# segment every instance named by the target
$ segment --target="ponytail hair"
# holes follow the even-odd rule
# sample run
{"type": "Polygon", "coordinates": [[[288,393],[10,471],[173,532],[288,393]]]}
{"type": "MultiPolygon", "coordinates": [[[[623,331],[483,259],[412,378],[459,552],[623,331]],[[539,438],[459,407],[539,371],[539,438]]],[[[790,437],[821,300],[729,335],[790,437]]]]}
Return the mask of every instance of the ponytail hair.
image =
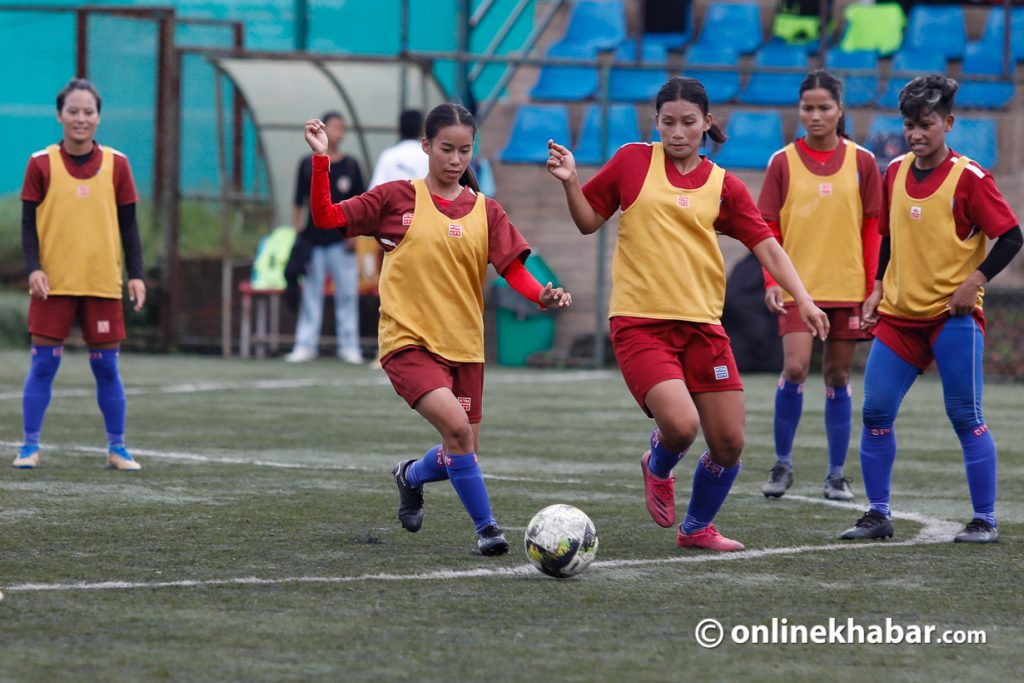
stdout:
{"type": "MultiPolygon", "coordinates": [[[[475,118],[470,111],[460,104],[448,102],[438,105],[429,112],[424,123],[424,133],[426,138],[432,142],[442,128],[455,125],[464,125],[472,128],[474,140],[477,130],[477,124],[475,118]]],[[[459,180],[459,184],[466,186],[479,194],[479,186],[475,173],[468,166],[459,180]]]]}
{"type": "MultiPolygon", "coordinates": [[[[823,69],[818,69],[809,73],[799,87],[799,93],[801,97],[806,91],[814,89],[822,89],[828,91],[839,107],[843,109],[842,92],[842,83],[836,76],[823,69]]],[[[845,112],[839,116],[836,128],[837,135],[842,138],[848,138],[845,129],[845,112]]]]}
{"type": "MultiPolygon", "coordinates": [[[[677,76],[668,80],[660,89],[656,97],[655,103],[656,115],[665,103],[676,101],[686,101],[698,107],[706,119],[709,112],[708,96],[702,83],[697,79],[681,76],[677,76]]],[[[720,144],[726,142],[727,137],[717,124],[713,122],[702,138],[703,145],[708,137],[713,141],[720,144]]]]}
{"type": "Polygon", "coordinates": [[[943,117],[947,116],[952,113],[955,95],[960,84],[955,80],[938,74],[930,74],[916,77],[904,86],[899,95],[899,109],[904,118],[911,120],[919,120],[933,112],[943,117]]]}

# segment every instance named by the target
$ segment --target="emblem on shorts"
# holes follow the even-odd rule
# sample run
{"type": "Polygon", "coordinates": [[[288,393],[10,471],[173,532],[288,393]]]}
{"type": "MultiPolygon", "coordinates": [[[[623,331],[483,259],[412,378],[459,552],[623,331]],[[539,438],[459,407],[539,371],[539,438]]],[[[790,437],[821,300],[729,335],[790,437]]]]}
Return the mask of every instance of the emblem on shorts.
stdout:
{"type": "Polygon", "coordinates": [[[683,195],[679,195],[676,199],[678,206],[682,208],[690,208],[690,201],[688,196],[683,195]]]}
{"type": "Polygon", "coordinates": [[[465,412],[469,412],[471,409],[471,397],[456,397],[465,412]]]}
{"type": "Polygon", "coordinates": [[[450,223],[448,227],[448,236],[451,237],[461,238],[463,235],[463,229],[461,225],[456,223],[450,223]]]}
{"type": "Polygon", "coordinates": [[[110,321],[106,320],[99,320],[96,324],[97,328],[97,332],[101,334],[106,334],[110,333],[110,321]]]}
{"type": "Polygon", "coordinates": [[[860,316],[850,316],[848,323],[848,328],[852,330],[859,329],[860,325],[860,316]]]}
{"type": "Polygon", "coordinates": [[[819,192],[820,196],[825,197],[832,195],[832,184],[827,182],[819,183],[819,192]]]}
{"type": "Polygon", "coordinates": [[[920,220],[922,217],[922,207],[918,206],[910,206],[910,218],[914,220],[920,220]]]}
{"type": "Polygon", "coordinates": [[[402,225],[407,227],[411,225],[413,221],[414,215],[413,213],[404,213],[402,217],[402,225]]]}
{"type": "Polygon", "coordinates": [[[80,198],[85,198],[89,197],[90,193],[88,185],[79,185],[77,188],[77,196],[80,198]]]}
{"type": "Polygon", "coordinates": [[[724,380],[729,378],[729,371],[728,366],[722,365],[720,366],[715,366],[714,371],[715,379],[719,381],[724,380]]]}

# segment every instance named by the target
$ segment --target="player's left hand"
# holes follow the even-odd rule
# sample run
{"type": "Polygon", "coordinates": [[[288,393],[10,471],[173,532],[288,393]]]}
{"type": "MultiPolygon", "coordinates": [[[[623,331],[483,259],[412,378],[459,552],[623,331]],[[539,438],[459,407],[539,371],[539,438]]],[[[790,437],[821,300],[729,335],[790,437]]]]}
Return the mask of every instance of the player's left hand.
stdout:
{"type": "Polygon", "coordinates": [[[137,312],[141,310],[146,300],[146,287],[143,279],[130,279],[127,284],[129,300],[134,302],[133,310],[137,312]]]}
{"type": "Polygon", "coordinates": [[[552,283],[549,281],[539,295],[539,300],[542,306],[546,308],[554,307],[555,308],[565,308],[570,306],[572,302],[571,294],[560,287],[554,288],[552,283]]]}
{"type": "Polygon", "coordinates": [[[969,278],[957,288],[950,299],[949,306],[950,312],[952,316],[963,316],[970,315],[976,306],[978,291],[981,285],[974,282],[972,278],[969,278]]]}
{"type": "Polygon", "coordinates": [[[809,299],[798,303],[801,318],[805,325],[812,334],[812,336],[816,337],[823,341],[827,339],[830,327],[828,316],[809,299]]]}

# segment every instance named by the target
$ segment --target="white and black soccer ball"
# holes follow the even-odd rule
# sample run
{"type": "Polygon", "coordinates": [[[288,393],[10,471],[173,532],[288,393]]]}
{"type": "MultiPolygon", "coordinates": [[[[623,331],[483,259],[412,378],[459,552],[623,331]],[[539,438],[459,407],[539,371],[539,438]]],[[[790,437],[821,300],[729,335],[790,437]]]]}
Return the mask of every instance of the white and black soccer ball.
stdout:
{"type": "Polygon", "coordinates": [[[525,549],[529,561],[543,573],[556,578],[567,578],[581,573],[595,558],[598,547],[598,538],[593,522],[584,512],[573,506],[565,504],[555,504],[547,507],[536,513],[527,526],[525,534],[525,549]]]}

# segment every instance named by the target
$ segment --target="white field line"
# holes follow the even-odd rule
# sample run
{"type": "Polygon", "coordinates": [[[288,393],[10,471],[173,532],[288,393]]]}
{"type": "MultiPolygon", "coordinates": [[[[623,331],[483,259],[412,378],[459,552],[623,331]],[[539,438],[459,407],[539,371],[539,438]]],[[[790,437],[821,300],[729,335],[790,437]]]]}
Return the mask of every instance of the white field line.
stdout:
{"type": "MultiPolygon", "coordinates": [[[[234,577],[219,579],[142,582],[118,581],[63,583],[26,583],[7,586],[3,589],[10,593],[27,592],[54,592],[214,587],[230,585],[257,586],[295,584],[342,584],[363,582],[418,581],[434,581],[473,578],[542,578],[528,563],[516,566],[491,569],[447,570],[409,574],[378,573],[347,576],[305,576],[276,578],[234,577]]],[[[591,565],[590,572],[639,567],[749,560],[775,556],[788,556],[820,552],[869,550],[949,542],[952,536],[961,527],[953,522],[914,513],[894,513],[893,517],[921,523],[923,527],[915,537],[906,541],[837,543],[754,549],[731,553],[702,554],[690,554],[648,559],[596,561],[591,565]]],[[[853,511],[862,509],[856,505],[788,494],[784,499],[804,503],[821,504],[853,511]]]]}
{"type": "MultiPolygon", "coordinates": [[[[358,379],[329,379],[307,378],[243,381],[235,382],[194,382],[175,384],[125,388],[126,396],[185,394],[224,391],[288,389],[318,387],[356,387],[389,386],[391,382],[382,374],[374,377],[358,379]]],[[[612,378],[616,374],[609,371],[583,371],[523,374],[499,374],[485,378],[485,384],[537,384],[587,381],[612,378]]],[[[75,389],[53,389],[52,398],[67,397],[91,397],[95,395],[95,388],[79,388],[75,389]]],[[[22,390],[0,392],[0,400],[22,399],[22,390]]]]}

